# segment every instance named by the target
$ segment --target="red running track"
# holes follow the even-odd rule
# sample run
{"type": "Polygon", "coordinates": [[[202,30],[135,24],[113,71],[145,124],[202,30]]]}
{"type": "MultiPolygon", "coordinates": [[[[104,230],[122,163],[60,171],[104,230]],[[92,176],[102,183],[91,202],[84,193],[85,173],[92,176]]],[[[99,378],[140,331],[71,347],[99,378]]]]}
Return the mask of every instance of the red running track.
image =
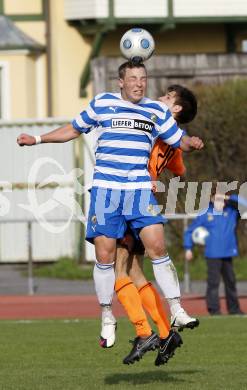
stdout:
{"type": "MultiPolygon", "coordinates": [[[[100,310],[95,296],[81,295],[83,296],[0,296],[0,319],[11,319],[22,320],[31,319],[78,318],[98,318],[100,315],[100,310]]],[[[192,315],[202,316],[207,315],[205,300],[203,296],[187,296],[182,299],[183,307],[192,315]]],[[[114,298],[113,305],[114,314],[118,317],[125,315],[124,311],[118,302],[114,298]]],[[[241,309],[247,314],[247,297],[240,297],[241,309]]],[[[222,313],[226,313],[225,299],[221,298],[222,313]]]]}

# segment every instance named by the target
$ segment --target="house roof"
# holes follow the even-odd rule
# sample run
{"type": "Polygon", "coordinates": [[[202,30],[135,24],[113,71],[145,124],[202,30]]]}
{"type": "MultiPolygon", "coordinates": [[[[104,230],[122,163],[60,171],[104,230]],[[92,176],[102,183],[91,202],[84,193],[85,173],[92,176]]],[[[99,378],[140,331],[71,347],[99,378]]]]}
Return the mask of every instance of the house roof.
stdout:
{"type": "Polygon", "coordinates": [[[15,25],[10,19],[3,15],[0,15],[0,50],[16,50],[27,49],[31,51],[44,51],[44,46],[43,46],[30,37],[15,25]]]}

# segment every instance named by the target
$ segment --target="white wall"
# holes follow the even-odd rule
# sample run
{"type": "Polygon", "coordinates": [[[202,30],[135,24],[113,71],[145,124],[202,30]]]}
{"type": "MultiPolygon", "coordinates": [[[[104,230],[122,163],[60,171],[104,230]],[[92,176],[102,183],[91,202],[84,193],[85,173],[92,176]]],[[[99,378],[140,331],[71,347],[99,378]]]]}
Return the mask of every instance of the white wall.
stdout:
{"type": "Polygon", "coordinates": [[[1,76],[0,84],[0,88],[1,102],[0,100],[1,108],[1,117],[0,119],[4,119],[6,120],[10,118],[10,88],[9,67],[9,63],[6,61],[0,61],[0,78],[1,76]]]}
{"type": "MultiPolygon", "coordinates": [[[[46,219],[69,219],[71,215],[71,209],[74,205],[74,176],[69,174],[74,168],[74,145],[72,141],[65,144],[45,144],[20,148],[16,142],[17,136],[23,132],[36,135],[44,133],[60,126],[62,122],[49,120],[34,123],[30,120],[25,123],[0,122],[1,141],[0,146],[0,186],[2,190],[0,194],[0,221],[6,221],[35,219],[36,213],[40,206],[44,206],[44,210],[50,209],[42,216],[46,219]],[[62,188],[31,189],[27,190],[27,182],[39,183],[48,179],[51,175],[57,175],[47,181],[59,184],[62,188]],[[38,203],[33,213],[20,205],[30,205],[33,198],[38,203]],[[40,166],[35,177],[30,177],[30,173],[34,172],[34,167],[40,162],[40,166]],[[65,194],[69,200],[69,207],[63,204],[65,194]],[[61,197],[62,202],[58,201],[61,197]]],[[[76,251],[75,232],[75,224],[71,223],[62,233],[56,233],[57,227],[62,225],[52,223],[52,229],[44,223],[42,227],[39,223],[33,223],[33,252],[35,260],[51,260],[63,255],[72,256],[76,251]]],[[[0,223],[0,261],[27,261],[27,225],[23,223],[0,223]]]]}
{"type": "Polygon", "coordinates": [[[228,0],[186,0],[188,1],[180,0],[174,0],[173,3],[174,4],[173,8],[174,16],[177,17],[224,17],[243,16],[247,15],[247,0],[234,0],[236,1],[228,0]]]}
{"type": "MultiPolygon", "coordinates": [[[[247,16],[247,1],[245,0],[218,0],[173,0],[173,13],[175,17],[224,17],[247,16]]],[[[120,18],[151,18],[155,17],[159,18],[168,16],[168,0],[155,0],[151,2],[144,0],[114,0],[114,16],[120,18]]],[[[109,16],[108,0],[64,0],[64,4],[65,20],[87,19],[106,18],[109,16]]]]}
{"type": "Polygon", "coordinates": [[[114,13],[115,17],[124,18],[130,18],[132,17],[141,18],[148,17],[146,18],[157,17],[168,17],[168,0],[157,0],[153,1],[133,0],[114,0],[114,13]]]}
{"type": "Polygon", "coordinates": [[[96,18],[104,18],[108,17],[108,0],[64,0],[64,12],[66,20],[89,19],[96,18]]]}

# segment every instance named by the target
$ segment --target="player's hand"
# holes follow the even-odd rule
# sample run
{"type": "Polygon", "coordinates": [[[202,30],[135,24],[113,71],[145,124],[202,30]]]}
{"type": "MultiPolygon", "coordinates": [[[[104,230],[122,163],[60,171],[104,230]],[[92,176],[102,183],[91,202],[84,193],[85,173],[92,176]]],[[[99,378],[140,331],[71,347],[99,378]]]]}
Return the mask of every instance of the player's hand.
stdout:
{"type": "Polygon", "coordinates": [[[36,144],[36,142],[35,137],[31,136],[27,134],[20,134],[17,139],[17,142],[19,146],[31,146],[36,144]]]}
{"type": "Polygon", "coordinates": [[[190,147],[193,149],[197,150],[201,150],[204,146],[204,144],[202,140],[198,137],[193,136],[191,137],[190,138],[190,147]]]}
{"type": "Polygon", "coordinates": [[[181,139],[180,143],[180,147],[182,151],[186,152],[190,152],[194,150],[199,150],[203,148],[204,146],[204,144],[202,140],[198,137],[194,136],[190,137],[191,136],[184,135],[181,139]]]}
{"type": "Polygon", "coordinates": [[[191,261],[193,258],[193,254],[192,250],[188,249],[185,251],[185,257],[186,261],[191,261]]]}
{"type": "Polygon", "coordinates": [[[157,186],[156,182],[152,182],[152,186],[151,190],[154,194],[155,193],[157,192],[157,186]]]}

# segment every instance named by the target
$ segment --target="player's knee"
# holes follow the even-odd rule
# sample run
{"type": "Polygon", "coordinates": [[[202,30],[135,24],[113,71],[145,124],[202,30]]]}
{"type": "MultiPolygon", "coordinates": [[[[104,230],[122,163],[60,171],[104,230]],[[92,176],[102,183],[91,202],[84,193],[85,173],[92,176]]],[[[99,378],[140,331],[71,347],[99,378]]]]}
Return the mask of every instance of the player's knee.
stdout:
{"type": "Polygon", "coordinates": [[[137,288],[139,288],[146,284],[147,282],[147,280],[144,275],[141,271],[137,272],[135,271],[131,271],[129,274],[129,275],[131,278],[134,284],[137,288]]]}
{"type": "Polygon", "coordinates": [[[166,250],[163,244],[164,243],[155,242],[152,246],[150,250],[148,250],[148,252],[149,256],[153,259],[156,259],[162,257],[166,255],[166,250]]]}
{"type": "Polygon", "coordinates": [[[97,258],[97,262],[101,264],[110,264],[114,262],[115,260],[115,253],[110,253],[110,252],[105,250],[101,250],[101,251],[97,253],[96,258],[97,258]]]}

